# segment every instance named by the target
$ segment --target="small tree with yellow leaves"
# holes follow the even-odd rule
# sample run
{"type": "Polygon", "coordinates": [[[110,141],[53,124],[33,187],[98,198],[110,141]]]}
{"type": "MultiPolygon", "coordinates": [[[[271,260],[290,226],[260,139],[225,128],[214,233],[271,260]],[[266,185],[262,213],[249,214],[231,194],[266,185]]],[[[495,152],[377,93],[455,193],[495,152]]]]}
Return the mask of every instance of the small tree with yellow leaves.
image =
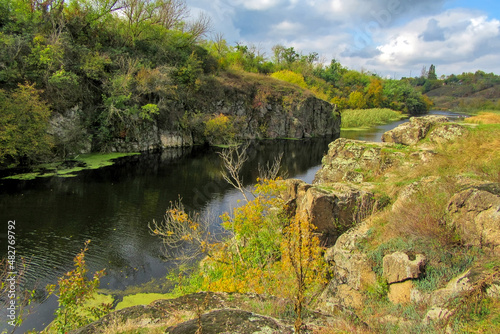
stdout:
{"type": "Polygon", "coordinates": [[[58,298],[59,305],[55,313],[56,317],[49,327],[49,333],[65,333],[70,330],[78,328],[87,324],[105,315],[110,309],[112,305],[106,304],[102,304],[98,306],[88,306],[88,302],[95,298],[100,281],[100,279],[104,274],[104,269],[99,271],[95,272],[92,279],[87,278],[88,269],[85,260],[85,253],[91,240],[86,241],[83,249],[78,253],[74,259],[75,269],[66,273],[58,279],[58,284],[46,286],[50,294],[55,294],[58,298]]]}
{"type": "Polygon", "coordinates": [[[292,291],[294,298],[294,309],[296,314],[295,327],[295,332],[300,334],[303,324],[302,317],[303,309],[307,302],[307,293],[316,289],[320,286],[326,283],[326,277],[327,265],[322,255],[323,251],[318,236],[314,234],[315,227],[305,215],[299,213],[291,219],[289,226],[285,228],[281,248],[283,256],[281,262],[283,270],[291,270],[295,281],[292,291]]]}

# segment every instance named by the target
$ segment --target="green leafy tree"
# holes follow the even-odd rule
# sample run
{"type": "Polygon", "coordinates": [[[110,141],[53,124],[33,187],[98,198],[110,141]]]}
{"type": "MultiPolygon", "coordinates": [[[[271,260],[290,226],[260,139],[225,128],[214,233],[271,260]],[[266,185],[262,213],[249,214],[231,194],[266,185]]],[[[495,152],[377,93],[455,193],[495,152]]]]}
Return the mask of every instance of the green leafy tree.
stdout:
{"type": "Polygon", "coordinates": [[[27,84],[21,85],[10,94],[3,90],[0,90],[0,107],[1,111],[0,116],[0,163],[6,163],[14,165],[36,161],[49,154],[52,146],[52,139],[46,132],[51,112],[48,105],[41,99],[39,91],[35,89],[34,85],[27,84]]]}
{"type": "Polygon", "coordinates": [[[363,93],[356,91],[357,92],[352,92],[349,96],[349,104],[350,108],[357,109],[362,109],[366,107],[366,101],[363,95],[363,93]]]}
{"type": "Polygon", "coordinates": [[[316,68],[315,73],[316,76],[318,76],[323,79],[327,82],[333,85],[336,85],[342,76],[347,70],[335,59],[331,59],[330,65],[326,66],[325,68],[321,67],[316,68]]]}
{"type": "Polygon", "coordinates": [[[432,63],[431,65],[428,72],[427,79],[432,80],[437,80],[436,70],[434,65],[432,63]]]}

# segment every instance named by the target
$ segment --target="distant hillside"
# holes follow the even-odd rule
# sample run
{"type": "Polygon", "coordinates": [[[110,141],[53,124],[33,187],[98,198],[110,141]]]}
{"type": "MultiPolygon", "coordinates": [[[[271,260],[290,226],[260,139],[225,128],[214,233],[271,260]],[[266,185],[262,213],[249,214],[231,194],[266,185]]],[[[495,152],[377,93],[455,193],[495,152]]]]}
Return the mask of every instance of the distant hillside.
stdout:
{"type": "Polygon", "coordinates": [[[474,112],[482,110],[493,109],[497,110],[500,109],[500,76],[493,73],[486,73],[479,70],[474,73],[464,73],[457,75],[452,74],[444,79],[417,78],[411,79],[413,85],[421,88],[422,93],[428,96],[434,103],[434,108],[439,109],[474,112]]]}

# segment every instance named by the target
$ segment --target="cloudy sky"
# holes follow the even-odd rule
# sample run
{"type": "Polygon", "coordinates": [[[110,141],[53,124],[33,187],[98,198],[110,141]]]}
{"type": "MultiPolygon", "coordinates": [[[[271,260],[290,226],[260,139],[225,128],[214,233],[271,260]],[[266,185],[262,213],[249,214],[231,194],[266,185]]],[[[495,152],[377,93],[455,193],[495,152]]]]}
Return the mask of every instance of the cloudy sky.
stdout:
{"type": "Polygon", "coordinates": [[[186,0],[193,14],[204,10],[213,20],[213,32],[222,33],[231,46],[237,43],[256,46],[270,58],[272,45],[280,44],[305,54],[316,52],[328,62],[333,58],[339,60],[343,65],[356,70],[365,69],[383,76],[419,76],[423,66],[435,65],[437,76],[480,70],[500,74],[500,1],[496,0],[289,0],[186,0]]]}

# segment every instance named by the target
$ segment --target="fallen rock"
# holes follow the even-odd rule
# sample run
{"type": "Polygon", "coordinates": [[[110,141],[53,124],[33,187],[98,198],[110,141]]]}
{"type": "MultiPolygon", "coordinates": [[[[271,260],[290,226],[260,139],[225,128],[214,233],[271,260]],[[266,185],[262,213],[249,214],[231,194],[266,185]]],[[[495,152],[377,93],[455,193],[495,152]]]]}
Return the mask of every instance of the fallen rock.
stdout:
{"type": "Polygon", "coordinates": [[[430,115],[432,116],[416,117],[411,117],[408,123],[404,123],[393,129],[384,133],[382,136],[382,140],[383,142],[407,145],[414,145],[418,143],[421,139],[425,138],[425,137],[433,125],[440,123],[448,122],[450,120],[444,116],[438,116],[430,115]]]}
{"type": "Polygon", "coordinates": [[[447,209],[450,215],[449,226],[453,227],[466,245],[470,245],[493,251],[493,253],[500,254],[500,183],[490,183],[475,186],[460,192],[453,196],[449,201],[447,209]]]}
{"type": "Polygon", "coordinates": [[[378,208],[374,194],[359,187],[350,186],[342,183],[323,184],[320,186],[311,186],[299,180],[288,180],[287,183],[287,191],[282,195],[287,204],[288,213],[291,217],[297,213],[305,213],[312,223],[316,228],[315,233],[322,233],[322,241],[328,246],[333,245],[339,236],[369,215],[378,208]]]}
{"type": "Polygon", "coordinates": [[[413,287],[413,283],[411,280],[407,280],[407,281],[391,284],[389,286],[388,298],[392,303],[397,304],[406,304],[411,302],[411,294],[413,287]]]}
{"type": "Polygon", "coordinates": [[[318,228],[315,232],[323,233],[325,242],[329,245],[334,244],[338,237],[373,212],[375,206],[375,202],[373,193],[369,192],[343,184],[330,184],[323,188],[312,187],[307,190],[303,199],[297,202],[297,212],[306,212],[312,224],[318,228]]]}
{"type": "Polygon", "coordinates": [[[408,255],[404,253],[400,252],[395,252],[395,253],[384,256],[383,261],[383,275],[387,280],[389,284],[397,282],[401,282],[410,279],[414,279],[419,277],[423,270],[425,263],[425,256],[421,255],[416,255],[416,259],[410,262],[408,255]]]}
{"type": "Polygon", "coordinates": [[[240,310],[217,310],[201,315],[200,319],[194,319],[166,329],[165,333],[170,334],[192,334],[201,333],[208,334],[231,333],[237,334],[258,333],[293,333],[291,328],[284,326],[274,319],[249,312],[240,310]]]}

